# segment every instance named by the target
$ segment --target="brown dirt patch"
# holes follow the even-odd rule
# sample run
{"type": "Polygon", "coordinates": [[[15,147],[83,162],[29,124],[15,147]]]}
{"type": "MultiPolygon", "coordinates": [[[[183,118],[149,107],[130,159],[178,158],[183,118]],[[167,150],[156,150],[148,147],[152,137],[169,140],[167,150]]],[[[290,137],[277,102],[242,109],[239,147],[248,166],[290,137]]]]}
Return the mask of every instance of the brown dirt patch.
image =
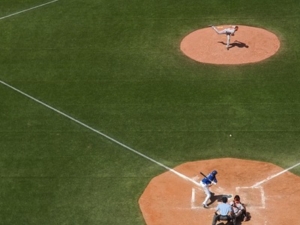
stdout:
{"type": "MultiPolygon", "coordinates": [[[[183,53],[190,58],[198,62],[214,64],[238,64],[253,63],[261,61],[270,57],[278,51],[280,46],[280,42],[276,35],[264,29],[254,27],[238,25],[239,29],[231,39],[231,47],[228,51],[226,48],[226,35],[222,34],[222,35],[217,34],[211,27],[200,29],[193,32],[184,37],[180,45],[180,48],[183,53]]],[[[221,25],[216,27],[220,30],[229,27],[229,25],[221,25]]]]}
{"type": "MultiPolygon", "coordinates": [[[[252,215],[250,221],[242,222],[242,225],[269,225],[278,224],[282,225],[299,224],[298,207],[300,203],[300,178],[289,171],[279,174],[283,169],[273,164],[264,162],[227,158],[223,159],[219,159],[190,162],[177,166],[174,170],[198,182],[201,178],[199,174],[200,170],[205,173],[211,172],[215,168],[218,172],[218,184],[210,189],[217,197],[223,195],[230,195],[240,194],[242,202],[246,204],[248,212],[252,215]],[[265,181],[256,187],[251,187],[262,181],[265,181]]],[[[216,197],[208,210],[201,207],[201,204],[205,197],[203,190],[194,183],[168,171],[152,179],[139,200],[141,210],[147,225],[188,225],[211,224],[215,208],[219,202],[216,197]],[[191,193],[194,192],[194,200],[191,193]]]]}

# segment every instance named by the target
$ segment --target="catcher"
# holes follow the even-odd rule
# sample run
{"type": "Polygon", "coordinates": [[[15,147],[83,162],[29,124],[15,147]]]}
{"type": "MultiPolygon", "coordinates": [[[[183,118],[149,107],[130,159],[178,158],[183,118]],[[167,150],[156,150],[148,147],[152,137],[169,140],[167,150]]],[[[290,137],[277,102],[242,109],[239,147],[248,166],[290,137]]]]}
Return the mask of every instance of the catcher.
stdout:
{"type": "Polygon", "coordinates": [[[240,202],[240,196],[238,195],[237,194],[234,198],[233,202],[231,202],[232,211],[233,223],[235,225],[237,224],[237,220],[240,220],[247,221],[247,215],[246,208],[244,204],[240,202]]]}

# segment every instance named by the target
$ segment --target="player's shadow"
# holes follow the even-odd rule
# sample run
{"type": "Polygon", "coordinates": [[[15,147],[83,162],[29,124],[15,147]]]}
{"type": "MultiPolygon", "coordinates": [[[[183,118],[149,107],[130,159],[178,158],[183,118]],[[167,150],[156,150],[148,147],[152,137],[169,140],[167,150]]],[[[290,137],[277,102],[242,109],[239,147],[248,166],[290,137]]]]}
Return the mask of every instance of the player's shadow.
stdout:
{"type": "MultiPolygon", "coordinates": [[[[240,48],[250,48],[248,47],[250,46],[245,43],[235,40],[233,43],[230,43],[229,48],[237,47],[240,48]]],[[[217,42],[222,44],[224,45],[227,45],[225,42],[221,41],[219,42],[217,42]]]]}
{"type": "Polygon", "coordinates": [[[246,212],[247,218],[247,220],[245,221],[247,221],[251,220],[251,216],[250,212],[246,212]]]}
{"type": "Polygon", "coordinates": [[[220,195],[215,195],[212,191],[211,193],[210,202],[206,205],[210,205],[217,201],[220,202],[222,201],[222,197],[232,198],[231,197],[233,196],[231,195],[222,194],[220,195]]]}

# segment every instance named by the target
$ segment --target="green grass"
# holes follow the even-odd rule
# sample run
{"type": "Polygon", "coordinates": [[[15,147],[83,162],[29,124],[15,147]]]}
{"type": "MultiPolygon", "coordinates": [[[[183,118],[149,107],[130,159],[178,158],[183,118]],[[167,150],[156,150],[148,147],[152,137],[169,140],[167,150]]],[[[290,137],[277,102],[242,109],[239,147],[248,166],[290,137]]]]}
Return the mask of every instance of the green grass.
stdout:
{"type": "MultiPolygon", "coordinates": [[[[178,1],[96,0],[60,0],[52,4],[0,20],[0,79],[78,120],[102,132],[132,148],[170,167],[174,167],[184,162],[215,158],[228,157],[265,161],[287,168],[299,162],[300,104],[300,67],[299,63],[300,47],[298,28],[300,24],[300,2],[295,0],[281,1],[277,0],[255,1],[178,1]],[[197,63],[189,59],[180,52],[179,45],[184,35],[211,24],[225,24],[229,23],[263,27],[280,37],[281,47],[278,54],[260,63],[237,66],[219,66],[197,63]]],[[[1,107],[0,140],[1,145],[0,162],[0,210],[1,224],[90,224],[126,224],[135,225],[145,224],[138,205],[138,199],[151,179],[166,170],[51,110],[0,84],[1,107]]],[[[2,0],[0,4],[0,18],[46,2],[39,0],[2,0]]],[[[300,167],[291,171],[300,176],[300,167]]]]}

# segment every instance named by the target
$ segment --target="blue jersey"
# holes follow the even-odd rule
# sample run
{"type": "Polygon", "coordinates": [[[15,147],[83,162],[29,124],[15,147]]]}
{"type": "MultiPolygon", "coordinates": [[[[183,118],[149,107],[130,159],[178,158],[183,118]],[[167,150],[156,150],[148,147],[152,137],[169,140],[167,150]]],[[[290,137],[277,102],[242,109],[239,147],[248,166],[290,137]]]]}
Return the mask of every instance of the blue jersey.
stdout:
{"type": "Polygon", "coordinates": [[[202,179],[202,183],[206,184],[207,185],[211,184],[212,182],[217,183],[217,178],[216,180],[215,174],[214,176],[211,172],[208,176],[207,174],[207,179],[206,177],[202,179]]]}

